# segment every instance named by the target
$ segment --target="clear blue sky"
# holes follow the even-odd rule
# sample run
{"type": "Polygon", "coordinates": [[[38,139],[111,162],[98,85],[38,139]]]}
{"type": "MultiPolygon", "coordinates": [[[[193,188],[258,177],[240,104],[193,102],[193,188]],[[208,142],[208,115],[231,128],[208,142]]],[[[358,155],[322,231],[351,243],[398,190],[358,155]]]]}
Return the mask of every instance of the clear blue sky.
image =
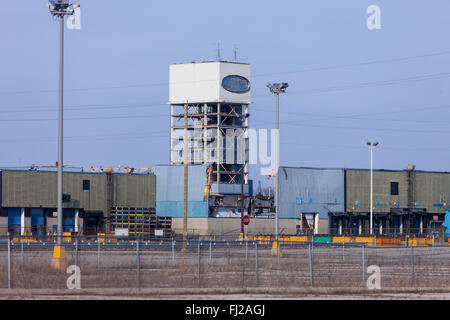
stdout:
{"type": "MultiPolygon", "coordinates": [[[[223,59],[232,60],[234,44],[238,47],[238,61],[250,63],[252,68],[252,99],[250,123],[253,128],[274,128],[274,98],[265,86],[267,82],[287,81],[291,85],[281,100],[281,165],[294,166],[369,168],[369,151],[364,142],[377,140],[381,143],[374,153],[374,168],[403,169],[410,163],[423,170],[449,170],[450,62],[450,2],[446,0],[415,1],[395,0],[236,1],[124,1],[80,0],[82,8],[82,30],[66,32],[65,105],[65,164],[75,166],[124,165],[148,167],[169,162],[168,64],[215,59],[217,42],[221,42],[223,59]],[[366,8],[372,4],[380,5],[382,30],[369,31],[366,26],[366,8]]],[[[57,157],[58,23],[52,20],[43,0],[24,0],[3,2],[0,14],[0,167],[55,164],[57,157]]],[[[251,175],[253,179],[267,181],[253,165],[251,175]]]]}

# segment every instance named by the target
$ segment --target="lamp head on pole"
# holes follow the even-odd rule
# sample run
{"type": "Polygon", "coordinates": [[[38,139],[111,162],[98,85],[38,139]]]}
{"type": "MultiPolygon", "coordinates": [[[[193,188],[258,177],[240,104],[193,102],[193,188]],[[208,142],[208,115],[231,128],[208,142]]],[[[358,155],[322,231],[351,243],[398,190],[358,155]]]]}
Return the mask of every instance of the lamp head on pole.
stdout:
{"type": "Polygon", "coordinates": [[[274,84],[268,83],[266,86],[270,89],[271,93],[278,94],[281,92],[281,93],[285,93],[287,88],[288,88],[289,84],[285,82],[281,83],[272,83],[274,84]]]}
{"type": "Polygon", "coordinates": [[[81,6],[79,4],[78,1],[77,1],[72,4],[69,3],[69,0],[50,0],[46,2],[46,5],[50,11],[53,15],[71,15],[75,12],[73,11],[81,6]]]}
{"type": "Polygon", "coordinates": [[[380,142],[373,142],[375,143],[367,142],[367,145],[372,148],[376,147],[379,143],[380,142]]]}

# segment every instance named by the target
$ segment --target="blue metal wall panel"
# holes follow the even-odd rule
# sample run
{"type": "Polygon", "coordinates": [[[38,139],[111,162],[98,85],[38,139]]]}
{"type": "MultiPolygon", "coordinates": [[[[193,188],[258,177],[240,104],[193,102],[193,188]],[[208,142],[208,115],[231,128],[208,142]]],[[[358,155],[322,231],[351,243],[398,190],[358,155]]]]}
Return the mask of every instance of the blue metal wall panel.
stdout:
{"type": "Polygon", "coordinates": [[[44,210],[41,208],[32,208],[31,211],[31,224],[32,226],[37,225],[44,225],[44,210]]]}
{"type": "MultiPolygon", "coordinates": [[[[157,214],[161,216],[180,217],[184,216],[183,208],[184,202],[182,201],[157,201],[156,206],[157,214]]],[[[208,217],[208,203],[203,201],[189,201],[187,209],[189,218],[194,217],[208,217]]]]}
{"type": "MultiPolygon", "coordinates": [[[[156,166],[152,169],[156,176],[156,201],[184,201],[184,165],[162,165],[160,166],[156,166]]],[[[206,182],[206,172],[209,165],[188,165],[188,201],[203,201],[204,189],[206,182]]]]}
{"type": "Polygon", "coordinates": [[[19,208],[8,208],[8,225],[21,225],[21,209],[19,208]]]}
{"type": "Polygon", "coordinates": [[[3,205],[2,200],[2,173],[0,170],[0,207],[4,206],[3,205]]]}
{"type": "Polygon", "coordinates": [[[319,213],[319,218],[328,218],[328,212],[344,212],[345,204],[344,169],[327,169],[305,168],[280,167],[278,175],[279,199],[279,218],[298,218],[302,212],[305,213],[314,212],[319,213]]]}
{"type": "Polygon", "coordinates": [[[446,237],[450,237],[450,209],[447,209],[446,211],[444,224],[445,230],[445,235],[446,237]]]}
{"type": "MultiPolygon", "coordinates": [[[[241,184],[220,184],[220,194],[241,194],[241,188],[242,188],[241,184]]],[[[212,184],[211,189],[211,193],[218,193],[218,188],[217,184],[212,184]]],[[[244,185],[244,194],[248,196],[249,185],[244,185]]]]}

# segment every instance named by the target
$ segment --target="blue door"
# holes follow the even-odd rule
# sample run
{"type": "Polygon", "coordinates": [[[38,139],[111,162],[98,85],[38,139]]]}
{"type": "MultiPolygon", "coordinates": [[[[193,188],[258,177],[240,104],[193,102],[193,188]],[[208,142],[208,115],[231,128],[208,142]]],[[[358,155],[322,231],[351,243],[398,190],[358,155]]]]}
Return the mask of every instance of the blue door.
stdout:
{"type": "Polygon", "coordinates": [[[32,208],[31,211],[31,230],[34,237],[40,238],[44,236],[45,234],[44,209],[40,208],[32,208]]]}
{"type": "Polygon", "coordinates": [[[63,232],[74,232],[75,220],[75,214],[74,209],[63,209],[63,232]]]}
{"type": "Polygon", "coordinates": [[[8,208],[8,232],[12,235],[20,235],[21,227],[21,209],[19,208],[8,208]]]}

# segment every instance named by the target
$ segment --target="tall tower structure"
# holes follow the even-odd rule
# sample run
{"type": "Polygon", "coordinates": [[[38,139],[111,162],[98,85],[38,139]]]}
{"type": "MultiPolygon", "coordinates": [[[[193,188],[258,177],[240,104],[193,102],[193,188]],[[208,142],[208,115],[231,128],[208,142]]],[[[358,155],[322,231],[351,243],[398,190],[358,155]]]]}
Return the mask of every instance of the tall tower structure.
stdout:
{"type": "MultiPolygon", "coordinates": [[[[169,88],[170,120],[170,160],[172,165],[184,163],[183,145],[184,141],[184,109],[187,105],[188,128],[188,164],[210,164],[209,174],[210,195],[217,197],[210,202],[210,206],[220,203],[229,208],[241,206],[240,202],[241,190],[248,194],[248,177],[249,151],[248,140],[250,92],[250,64],[221,61],[205,61],[205,62],[170,65],[170,84],[169,88]]],[[[211,208],[211,213],[213,216],[217,208],[211,208]]],[[[240,212],[240,208],[234,211],[240,212]]]]}

